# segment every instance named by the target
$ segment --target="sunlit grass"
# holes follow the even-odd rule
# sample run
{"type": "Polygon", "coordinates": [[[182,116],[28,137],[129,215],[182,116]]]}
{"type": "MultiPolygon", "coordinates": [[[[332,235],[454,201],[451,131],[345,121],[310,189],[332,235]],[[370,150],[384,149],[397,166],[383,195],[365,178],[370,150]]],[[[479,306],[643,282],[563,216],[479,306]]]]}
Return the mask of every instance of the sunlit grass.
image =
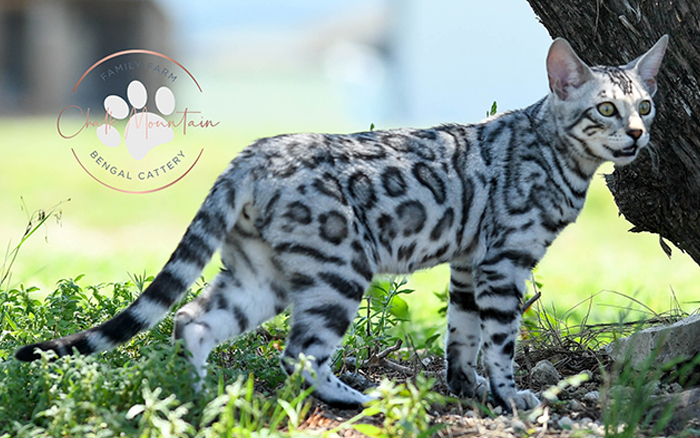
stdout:
{"type": "MultiPolygon", "coordinates": [[[[224,169],[232,157],[255,138],[255,134],[220,130],[200,135],[196,146],[204,149],[204,154],[196,166],[182,181],[163,191],[144,195],[126,194],[107,189],[96,183],[80,169],[70,152],[71,144],[57,136],[53,120],[0,121],[3,156],[0,204],[2,214],[0,225],[0,242],[16,241],[26,225],[26,214],[22,209],[22,198],[30,212],[40,208],[47,209],[59,202],[71,199],[61,205],[62,217],[60,223],[52,222],[42,232],[44,238],[34,238],[23,248],[15,266],[13,279],[15,284],[50,286],[58,279],[85,273],[88,282],[117,281],[126,279],[126,272],[156,272],[164,263],[180,238],[217,175],[224,169]]],[[[74,141],[90,141],[94,139],[77,137],[74,141]]]]}
{"type": "MultiPolygon", "coordinates": [[[[234,155],[255,138],[280,133],[275,131],[219,129],[200,134],[198,146],[205,149],[203,157],[187,178],[164,191],[146,195],[128,195],[106,189],[93,181],[78,167],[69,151],[69,144],[56,134],[54,121],[49,119],[31,120],[0,120],[2,161],[0,165],[0,243],[17,242],[26,225],[26,214],[22,210],[21,196],[30,211],[40,208],[47,209],[59,202],[71,198],[60,207],[63,213],[60,224],[53,222],[25,245],[14,267],[12,284],[37,285],[48,290],[59,279],[85,274],[87,283],[123,281],[128,279],[127,272],[154,274],[160,269],[179,240],[213,181],[234,155]]],[[[543,303],[548,307],[555,306],[560,313],[602,290],[612,290],[637,297],[658,312],[670,308],[671,289],[682,303],[696,300],[699,269],[689,257],[676,250],[672,260],[668,259],[658,245],[658,237],[647,234],[633,234],[626,232],[632,226],[617,214],[617,209],[601,177],[597,176],[592,186],[587,204],[577,223],[567,228],[552,246],[535,274],[543,285],[543,303]]],[[[443,324],[435,315],[440,303],[431,292],[444,290],[448,281],[448,268],[443,266],[413,275],[410,286],[418,291],[408,298],[414,318],[426,322],[431,320],[443,324]]],[[[617,320],[619,310],[616,306],[629,306],[629,301],[611,294],[603,294],[596,298],[591,320],[617,320]]],[[[209,278],[218,270],[217,263],[212,263],[204,274],[209,278]]],[[[688,305],[685,310],[694,310],[694,305],[688,305]]],[[[613,168],[607,167],[600,171],[610,172],[613,168]]]]}

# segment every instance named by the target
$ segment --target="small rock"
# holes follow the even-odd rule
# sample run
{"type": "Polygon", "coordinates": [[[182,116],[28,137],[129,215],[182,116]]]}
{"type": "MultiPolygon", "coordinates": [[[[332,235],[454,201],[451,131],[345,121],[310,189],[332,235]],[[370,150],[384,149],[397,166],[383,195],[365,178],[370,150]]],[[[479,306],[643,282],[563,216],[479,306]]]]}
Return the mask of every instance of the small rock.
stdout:
{"type": "Polygon", "coordinates": [[[532,379],[534,383],[543,386],[554,386],[561,380],[561,376],[552,363],[547,360],[542,360],[536,364],[531,373],[532,379]]]}
{"type": "Polygon", "coordinates": [[[680,384],[673,382],[669,387],[669,392],[672,394],[677,394],[683,392],[684,389],[683,388],[680,384]]]}
{"type": "Polygon", "coordinates": [[[570,430],[572,429],[574,422],[569,416],[564,416],[558,420],[557,424],[561,429],[570,430]]]}
{"type": "Polygon", "coordinates": [[[553,413],[550,413],[550,417],[547,422],[549,427],[552,428],[556,428],[559,420],[562,416],[555,412],[551,412],[553,413]]]}
{"type": "MultiPolygon", "coordinates": [[[[610,389],[607,395],[608,397],[607,399],[611,401],[618,401],[624,403],[628,403],[633,399],[635,395],[636,389],[632,387],[623,385],[613,385],[610,389]]],[[[655,382],[650,382],[645,385],[645,391],[652,391],[648,394],[652,394],[658,387],[652,384],[655,382]]]]}
{"type": "Polygon", "coordinates": [[[503,412],[503,410],[501,406],[498,406],[494,408],[492,412],[496,415],[501,415],[503,412]]]}
{"type": "Polygon", "coordinates": [[[590,418],[588,417],[584,417],[579,420],[578,419],[578,423],[582,428],[589,427],[593,422],[594,421],[590,418]]]}
{"type": "Polygon", "coordinates": [[[590,427],[590,431],[597,436],[602,437],[607,435],[605,428],[602,425],[594,423],[591,423],[590,427]]]}
{"type": "Polygon", "coordinates": [[[524,432],[528,429],[524,422],[516,418],[511,421],[511,427],[513,428],[514,432],[524,432]]]}
{"type": "Polygon", "coordinates": [[[584,395],[583,400],[585,402],[595,405],[599,403],[600,401],[600,395],[599,391],[591,391],[584,395]]]}
{"type": "Polygon", "coordinates": [[[344,358],[344,364],[347,369],[351,371],[352,371],[356,370],[357,366],[357,361],[356,357],[352,356],[344,358]]]}
{"type": "Polygon", "coordinates": [[[481,417],[474,411],[470,410],[463,414],[464,417],[469,418],[477,419],[481,417]]]}
{"type": "Polygon", "coordinates": [[[347,384],[362,391],[376,386],[375,384],[360,374],[347,372],[339,376],[342,381],[347,384]]]}
{"type": "Polygon", "coordinates": [[[577,412],[582,410],[583,408],[581,404],[578,401],[574,399],[573,399],[568,402],[568,406],[571,411],[577,412]]]}
{"type": "Polygon", "coordinates": [[[664,392],[664,388],[662,388],[659,381],[658,380],[654,380],[644,385],[644,389],[647,391],[652,391],[650,392],[654,395],[662,395],[664,392]]]}

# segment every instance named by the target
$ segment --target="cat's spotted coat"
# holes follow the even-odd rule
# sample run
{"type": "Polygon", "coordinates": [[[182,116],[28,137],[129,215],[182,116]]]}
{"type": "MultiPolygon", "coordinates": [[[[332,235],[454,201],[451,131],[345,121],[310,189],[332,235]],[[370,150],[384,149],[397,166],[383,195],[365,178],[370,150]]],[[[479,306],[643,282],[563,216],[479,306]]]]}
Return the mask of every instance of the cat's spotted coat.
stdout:
{"type": "Polygon", "coordinates": [[[664,36],[650,51],[624,67],[587,67],[562,38],[553,42],[546,61],[551,93],[527,109],[503,114],[474,125],[445,125],[430,129],[402,129],[342,135],[296,134],[258,140],[237,156],[218,179],[169,261],[141,296],[123,312],[98,327],[66,337],[23,347],[15,356],[22,360],[36,360],[35,348],[69,355],[74,348],[86,354],[110,349],[157,323],[197,278],[214,253],[220,249],[224,268],[201,296],[177,311],[174,337],[183,340],[197,369],[204,375],[207,356],[214,346],[259,325],[292,305],[293,322],[281,363],[288,371],[301,352],[313,358],[314,372],[305,376],[318,398],[334,406],[355,407],[369,399],[332,375],[328,362],[351,322],[375,272],[406,273],[448,262],[451,268],[446,351],[448,385],[453,392],[466,398],[489,391],[498,404],[526,409],[539,403],[532,392],[516,390],[512,366],[525,280],[560,231],[580,213],[593,172],[606,160],[622,166],[632,161],[649,140],[649,128],[656,112],[651,99],[656,90],[655,79],[668,42],[664,36]],[[477,375],[475,367],[480,346],[489,381],[477,375]]]}

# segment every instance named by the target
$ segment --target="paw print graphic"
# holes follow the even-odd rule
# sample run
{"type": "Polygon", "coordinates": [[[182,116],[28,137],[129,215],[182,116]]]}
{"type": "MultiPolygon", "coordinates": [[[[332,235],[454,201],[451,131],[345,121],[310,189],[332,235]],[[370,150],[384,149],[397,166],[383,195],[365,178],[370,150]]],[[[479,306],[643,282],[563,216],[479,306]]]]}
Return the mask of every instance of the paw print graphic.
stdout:
{"type": "MultiPolygon", "coordinates": [[[[127,86],[127,95],[128,103],[121,97],[117,95],[110,95],[105,98],[103,104],[106,112],[114,119],[123,120],[131,114],[124,132],[124,139],[128,152],[134,159],[139,160],[145,157],[148,152],[157,146],[173,141],[174,135],[173,130],[160,115],[148,111],[146,105],[148,96],[146,88],[140,81],[134,80],[127,86]],[[128,109],[130,104],[133,110],[128,109]]],[[[169,88],[162,86],[155,93],[155,106],[159,113],[166,116],[171,114],[175,108],[175,96],[169,88]]],[[[103,124],[97,127],[97,136],[104,145],[110,147],[116,147],[120,145],[122,139],[119,130],[110,124],[103,124]]]]}

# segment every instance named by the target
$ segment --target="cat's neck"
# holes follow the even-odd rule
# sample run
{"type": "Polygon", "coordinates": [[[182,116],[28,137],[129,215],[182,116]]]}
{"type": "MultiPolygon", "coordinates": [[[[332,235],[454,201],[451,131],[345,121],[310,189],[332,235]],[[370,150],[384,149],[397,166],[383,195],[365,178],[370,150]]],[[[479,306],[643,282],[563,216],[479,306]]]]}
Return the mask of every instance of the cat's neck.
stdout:
{"type": "Polygon", "coordinates": [[[529,117],[533,126],[536,131],[541,142],[548,144],[551,148],[557,151],[559,160],[580,177],[582,183],[589,184],[597,170],[604,161],[584,156],[577,152],[573,144],[578,141],[567,133],[566,127],[561,125],[554,113],[554,109],[551,103],[552,96],[551,94],[536,103],[523,110],[529,117]]]}

